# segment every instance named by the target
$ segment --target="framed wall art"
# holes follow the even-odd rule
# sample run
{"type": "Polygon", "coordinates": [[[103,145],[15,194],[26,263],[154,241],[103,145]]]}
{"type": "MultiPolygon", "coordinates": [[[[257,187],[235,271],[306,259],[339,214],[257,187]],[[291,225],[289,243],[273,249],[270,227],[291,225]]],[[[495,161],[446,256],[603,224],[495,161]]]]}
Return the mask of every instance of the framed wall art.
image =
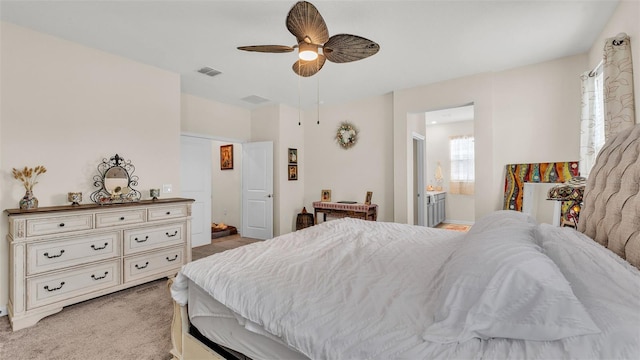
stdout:
{"type": "Polygon", "coordinates": [[[331,202],[331,190],[325,189],[326,190],[322,190],[321,195],[321,201],[324,202],[331,202]]]}
{"type": "Polygon", "coordinates": [[[297,149],[293,148],[288,148],[288,162],[290,165],[295,164],[297,164],[297,149]]]}
{"type": "Polygon", "coordinates": [[[297,166],[298,165],[289,165],[288,168],[288,179],[289,181],[296,180],[298,179],[297,166]]]}
{"type": "Polygon", "coordinates": [[[220,146],[220,164],[221,170],[228,170],[233,169],[233,146],[234,145],[230,144],[228,145],[224,145],[220,146]]]}

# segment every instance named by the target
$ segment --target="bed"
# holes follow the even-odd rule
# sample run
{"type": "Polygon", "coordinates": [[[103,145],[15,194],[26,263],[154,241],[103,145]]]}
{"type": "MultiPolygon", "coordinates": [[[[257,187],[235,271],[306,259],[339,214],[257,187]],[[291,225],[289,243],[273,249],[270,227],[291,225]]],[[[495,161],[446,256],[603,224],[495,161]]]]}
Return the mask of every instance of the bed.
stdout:
{"type": "Polygon", "coordinates": [[[596,359],[640,359],[640,215],[640,161],[640,127],[610,139],[600,153],[587,184],[578,230],[539,224],[523,213],[501,209],[478,220],[467,234],[409,225],[343,218],[188,263],[170,283],[174,306],[171,354],[177,359],[223,359],[227,348],[255,359],[470,359],[499,358],[556,359],[567,358],[596,359]]]}

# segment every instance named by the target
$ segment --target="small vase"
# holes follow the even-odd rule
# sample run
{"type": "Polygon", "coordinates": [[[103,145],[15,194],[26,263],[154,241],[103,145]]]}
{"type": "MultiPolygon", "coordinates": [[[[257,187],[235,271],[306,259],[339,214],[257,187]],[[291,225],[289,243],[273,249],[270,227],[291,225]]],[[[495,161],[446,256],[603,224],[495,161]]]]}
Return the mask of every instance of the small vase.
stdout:
{"type": "Polygon", "coordinates": [[[20,200],[19,205],[22,210],[34,209],[38,208],[38,200],[35,196],[34,198],[32,191],[27,190],[23,198],[20,200]]]}

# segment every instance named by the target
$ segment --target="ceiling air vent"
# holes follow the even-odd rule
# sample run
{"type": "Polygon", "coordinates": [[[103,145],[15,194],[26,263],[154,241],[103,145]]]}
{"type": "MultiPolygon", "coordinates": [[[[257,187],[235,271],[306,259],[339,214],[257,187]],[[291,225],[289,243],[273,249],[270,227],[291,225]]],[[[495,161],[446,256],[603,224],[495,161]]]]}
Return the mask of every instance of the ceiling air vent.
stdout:
{"type": "Polygon", "coordinates": [[[198,72],[212,77],[221,74],[221,71],[219,71],[209,67],[204,67],[196,71],[198,72]]]}
{"type": "Polygon", "coordinates": [[[241,100],[254,104],[258,104],[266,102],[270,101],[269,100],[256,95],[253,95],[242,98],[241,100]]]}

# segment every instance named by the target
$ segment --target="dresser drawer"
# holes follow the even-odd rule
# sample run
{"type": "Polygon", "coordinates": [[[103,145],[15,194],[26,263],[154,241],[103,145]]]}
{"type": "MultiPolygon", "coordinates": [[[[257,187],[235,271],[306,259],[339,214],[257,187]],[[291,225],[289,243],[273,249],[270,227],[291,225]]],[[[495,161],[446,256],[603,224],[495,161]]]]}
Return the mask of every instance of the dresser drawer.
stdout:
{"type": "Polygon", "coordinates": [[[96,227],[99,228],[114,226],[131,224],[142,223],[146,221],[146,213],[145,209],[139,209],[137,210],[126,210],[110,212],[98,213],[96,215],[96,227]]]}
{"type": "Polygon", "coordinates": [[[119,259],[113,261],[101,263],[77,269],[69,270],[48,275],[39,276],[27,279],[27,289],[29,295],[27,301],[27,309],[31,309],[71,298],[102,289],[112,287],[120,284],[120,273],[121,263],[119,259]]]}
{"type": "Polygon", "coordinates": [[[31,275],[46,271],[55,270],[76,265],[102,260],[119,256],[120,252],[120,232],[107,232],[109,233],[95,234],[63,238],[59,240],[36,243],[31,243],[27,245],[27,274],[31,275]]]}
{"type": "Polygon", "coordinates": [[[44,235],[48,235],[69,232],[73,231],[88,230],[93,227],[92,216],[91,214],[87,214],[83,215],[76,215],[60,216],[36,219],[28,219],[26,222],[26,236],[28,237],[44,235]]]}
{"type": "Polygon", "coordinates": [[[124,263],[124,279],[125,283],[134,280],[173,270],[178,271],[181,267],[183,263],[183,247],[175,247],[168,249],[162,250],[153,253],[125,258],[124,263]]]}
{"type": "Polygon", "coordinates": [[[127,230],[124,231],[124,254],[126,255],[154,249],[167,246],[182,244],[184,243],[185,233],[185,223],[175,223],[166,225],[127,230]]]}
{"type": "Polygon", "coordinates": [[[149,221],[169,219],[183,217],[187,216],[187,205],[173,205],[175,206],[157,207],[153,207],[148,209],[148,219],[149,221]]]}

